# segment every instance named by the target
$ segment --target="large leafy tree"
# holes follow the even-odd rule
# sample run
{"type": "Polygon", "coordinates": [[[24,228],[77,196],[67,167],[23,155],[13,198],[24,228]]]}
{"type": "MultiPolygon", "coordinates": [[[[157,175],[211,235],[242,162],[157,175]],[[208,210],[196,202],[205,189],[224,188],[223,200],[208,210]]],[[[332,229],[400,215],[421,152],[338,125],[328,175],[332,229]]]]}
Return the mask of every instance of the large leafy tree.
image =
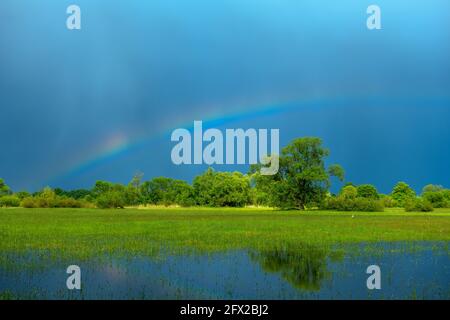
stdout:
{"type": "Polygon", "coordinates": [[[375,200],[379,199],[379,195],[377,190],[376,187],[370,184],[364,184],[357,187],[357,196],[362,198],[375,199],[375,200]]]}
{"type": "Polygon", "coordinates": [[[324,160],[329,154],[329,150],[322,146],[322,139],[314,137],[305,137],[293,140],[290,144],[283,148],[279,157],[279,171],[275,175],[269,176],[264,176],[260,174],[261,165],[256,165],[251,168],[256,185],[256,189],[267,194],[270,198],[270,203],[275,206],[282,208],[294,208],[303,209],[308,206],[320,204],[323,201],[330,186],[330,178],[335,175],[342,181],[344,177],[344,171],[340,165],[332,165],[326,168],[324,160]]]}
{"type": "Polygon", "coordinates": [[[99,180],[98,182],[97,180],[92,190],[93,195],[96,197],[97,197],[103,194],[112,190],[113,188],[113,183],[107,181],[103,181],[99,180]]]}
{"type": "Polygon", "coordinates": [[[142,196],[143,196],[146,202],[154,204],[161,204],[165,203],[168,204],[168,198],[167,193],[170,192],[173,181],[173,179],[164,177],[157,177],[145,182],[140,186],[142,196]]]}
{"type": "Polygon", "coordinates": [[[396,205],[403,207],[407,202],[415,199],[416,195],[415,191],[407,184],[404,182],[398,182],[394,187],[391,194],[393,200],[395,201],[396,205]]]}
{"type": "Polygon", "coordinates": [[[450,207],[450,190],[444,188],[443,186],[439,185],[435,185],[429,184],[422,189],[422,198],[425,199],[431,203],[434,208],[443,208],[450,207]]]}
{"type": "Polygon", "coordinates": [[[238,207],[242,207],[249,203],[251,199],[251,194],[250,181],[248,177],[239,172],[216,172],[210,168],[208,170],[194,179],[193,185],[197,203],[201,205],[219,207],[223,206],[238,207]]]}
{"type": "Polygon", "coordinates": [[[92,194],[95,199],[97,206],[101,208],[122,208],[127,205],[126,198],[126,187],[119,183],[114,183],[106,181],[96,181],[96,182],[92,190],[92,194]]]}

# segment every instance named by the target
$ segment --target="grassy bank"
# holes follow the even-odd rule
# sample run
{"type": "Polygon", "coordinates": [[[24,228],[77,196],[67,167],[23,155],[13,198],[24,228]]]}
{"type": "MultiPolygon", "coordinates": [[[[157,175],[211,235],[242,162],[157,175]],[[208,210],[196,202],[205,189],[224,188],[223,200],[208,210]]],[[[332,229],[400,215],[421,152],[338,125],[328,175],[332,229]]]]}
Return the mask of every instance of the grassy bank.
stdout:
{"type": "Polygon", "coordinates": [[[348,213],[324,211],[320,212],[277,211],[256,209],[215,209],[195,208],[187,209],[175,208],[165,209],[155,208],[142,210],[136,209],[114,210],[82,209],[19,209],[0,209],[0,253],[15,253],[38,249],[61,255],[67,254],[81,257],[104,254],[153,254],[161,248],[185,251],[190,249],[195,250],[215,251],[233,248],[263,248],[275,245],[294,245],[304,243],[318,245],[343,244],[361,242],[396,241],[450,241],[450,211],[441,210],[433,213],[407,213],[395,209],[381,213],[348,213]]]}

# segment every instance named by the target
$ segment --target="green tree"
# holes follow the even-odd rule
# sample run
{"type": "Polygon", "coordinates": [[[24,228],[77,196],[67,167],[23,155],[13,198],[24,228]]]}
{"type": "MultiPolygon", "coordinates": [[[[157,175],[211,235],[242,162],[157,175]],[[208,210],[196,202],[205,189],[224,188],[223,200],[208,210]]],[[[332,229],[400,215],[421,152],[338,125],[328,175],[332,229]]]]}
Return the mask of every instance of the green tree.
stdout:
{"type": "Polygon", "coordinates": [[[142,173],[136,173],[125,189],[125,193],[124,195],[126,204],[129,205],[137,205],[141,203],[143,199],[141,194],[141,190],[140,188],[143,175],[142,173]]]}
{"type": "Polygon", "coordinates": [[[174,202],[179,205],[185,207],[193,206],[196,205],[195,195],[194,193],[194,189],[191,185],[184,181],[180,180],[175,180],[173,183],[173,194],[174,202]]]}
{"type": "Polygon", "coordinates": [[[434,210],[432,204],[426,199],[421,198],[417,197],[418,198],[412,198],[405,201],[405,211],[408,212],[430,212],[434,210]]]}
{"type": "Polygon", "coordinates": [[[344,187],[347,186],[352,186],[356,187],[356,185],[352,182],[346,182],[345,184],[344,182],[344,187]]]}
{"type": "Polygon", "coordinates": [[[358,195],[358,191],[356,187],[352,185],[347,185],[342,188],[339,195],[341,197],[344,199],[355,199],[358,195]]]}
{"type": "Polygon", "coordinates": [[[379,199],[379,195],[377,190],[373,185],[369,184],[364,184],[357,187],[357,196],[362,198],[375,199],[375,200],[379,199]]]}
{"type": "Polygon", "coordinates": [[[66,196],[67,192],[61,188],[56,188],[52,190],[54,191],[54,193],[58,196],[66,196]]]}
{"type": "Polygon", "coordinates": [[[441,191],[445,199],[450,202],[450,189],[445,189],[441,191]]]}
{"type": "Polygon", "coordinates": [[[397,206],[404,207],[406,203],[410,200],[414,200],[416,196],[415,192],[409,185],[404,182],[398,182],[394,187],[391,194],[392,199],[394,200],[397,206]]]}
{"type": "Polygon", "coordinates": [[[129,186],[130,186],[136,189],[139,189],[141,185],[143,176],[143,173],[139,172],[135,174],[129,184],[129,186]]]}
{"type": "Polygon", "coordinates": [[[164,177],[157,177],[149,181],[144,182],[140,187],[140,191],[145,202],[147,203],[165,205],[170,205],[177,204],[183,206],[191,206],[195,204],[193,189],[187,182],[164,177]]]}
{"type": "Polygon", "coordinates": [[[91,196],[91,191],[86,189],[74,189],[76,190],[67,191],[66,194],[67,196],[77,200],[82,199],[86,199],[91,196]]]}
{"type": "Polygon", "coordinates": [[[97,206],[100,208],[111,208],[113,209],[124,208],[125,204],[125,200],[123,192],[122,192],[115,190],[112,190],[104,192],[97,197],[96,202],[97,206]]]}
{"type": "Polygon", "coordinates": [[[21,200],[23,200],[25,198],[30,197],[30,193],[26,191],[21,191],[14,194],[21,200]]]}
{"type": "Polygon", "coordinates": [[[200,205],[206,206],[208,205],[212,205],[215,196],[213,190],[215,183],[216,172],[212,168],[208,168],[204,173],[195,177],[193,181],[193,185],[196,201],[200,205]]]}
{"type": "Polygon", "coordinates": [[[197,203],[201,205],[219,207],[223,206],[238,207],[242,207],[251,202],[252,194],[250,184],[250,177],[239,172],[216,172],[210,167],[205,173],[195,178],[193,183],[194,191],[196,197],[197,203]]]}
{"type": "Polygon", "coordinates": [[[428,192],[439,192],[443,190],[444,190],[443,186],[439,185],[427,184],[429,185],[424,186],[422,190],[422,194],[428,192]]]}
{"type": "Polygon", "coordinates": [[[275,175],[269,176],[262,176],[260,173],[260,165],[255,165],[250,168],[252,172],[258,188],[268,190],[272,205],[283,208],[293,208],[304,209],[306,206],[317,205],[323,202],[330,186],[330,177],[335,174],[342,182],[344,175],[344,170],[338,165],[333,165],[326,169],[324,159],[329,155],[329,151],[322,146],[322,142],[320,138],[310,137],[296,139],[282,149],[279,159],[279,170],[275,175]]]}
{"type": "Polygon", "coordinates": [[[448,200],[446,199],[445,194],[443,190],[435,192],[431,191],[424,192],[421,197],[431,203],[434,208],[445,208],[449,206],[450,204],[448,200]]]}
{"type": "Polygon", "coordinates": [[[167,193],[171,190],[172,179],[164,177],[156,177],[149,181],[145,181],[140,187],[141,193],[146,203],[157,204],[168,204],[169,198],[168,200],[167,193]]]}
{"type": "Polygon", "coordinates": [[[98,196],[107,192],[114,191],[124,194],[125,192],[126,187],[123,185],[119,183],[114,183],[106,181],[96,181],[96,182],[92,190],[92,194],[94,197],[98,197],[98,196]]]}
{"type": "Polygon", "coordinates": [[[395,202],[390,195],[380,194],[380,200],[384,207],[388,208],[392,208],[396,206],[395,202]]]}
{"type": "Polygon", "coordinates": [[[450,207],[450,197],[447,196],[450,195],[449,190],[445,189],[443,186],[439,185],[427,184],[422,190],[422,198],[430,203],[431,203],[434,208],[443,208],[450,207]]]}
{"type": "Polygon", "coordinates": [[[345,172],[343,168],[339,165],[335,164],[333,164],[328,167],[328,172],[329,176],[333,176],[338,178],[341,182],[344,180],[345,176],[345,172]]]}
{"type": "Polygon", "coordinates": [[[11,191],[8,185],[6,185],[5,181],[3,181],[5,180],[0,178],[0,196],[7,195],[11,194],[11,191]]]}
{"type": "Polygon", "coordinates": [[[98,182],[97,180],[92,190],[92,194],[96,197],[100,196],[100,195],[112,190],[113,188],[113,183],[99,180],[98,182]]]}
{"type": "Polygon", "coordinates": [[[47,186],[39,192],[39,194],[35,196],[35,198],[37,202],[37,207],[44,208],[52,208],[56,206],[57,199],[57,195],[55,193],[51,188],[47,186]]]}

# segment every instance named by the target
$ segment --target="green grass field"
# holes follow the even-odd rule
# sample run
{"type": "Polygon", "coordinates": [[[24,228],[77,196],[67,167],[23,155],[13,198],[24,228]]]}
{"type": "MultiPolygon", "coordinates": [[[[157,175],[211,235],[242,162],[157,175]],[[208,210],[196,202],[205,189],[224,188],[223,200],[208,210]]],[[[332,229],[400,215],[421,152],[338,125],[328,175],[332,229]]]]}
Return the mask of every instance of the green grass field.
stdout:
{"type": "Polygon", "coordinates": [[[301,212],[297,211],[279,211],[256,209],[242,209],[170,208],[109,210],[89,209],[18,209],[0,209],[0,252],[4,254],[25,252],[31,250],[41,250],[63,256],[90,257],[105,254],[121,254],[130,255],[137,254],[152,255],[162,249],[186,252],[190,250],[203,251],[217,251],[229,249],[254,248],[264,248],[279,245],[297,245],[305,243],[315,245],[345,244],[361,242],[402,241],[450,241],[450,210],[438,210],[432,213],[406,213],[399,209],[394,209],[381,213],[351,213],[320,211],[301,212]]]}

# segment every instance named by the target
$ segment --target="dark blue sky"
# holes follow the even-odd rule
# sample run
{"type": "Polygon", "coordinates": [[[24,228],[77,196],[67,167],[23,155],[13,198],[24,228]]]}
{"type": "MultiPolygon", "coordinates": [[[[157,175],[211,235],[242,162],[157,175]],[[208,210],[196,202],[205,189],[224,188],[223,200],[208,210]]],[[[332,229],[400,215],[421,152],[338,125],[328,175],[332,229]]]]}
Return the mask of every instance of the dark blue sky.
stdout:
{"type": "MultiPolygon", "coordinates": [[[[48,184],[67,188],[90,187],[97,178],[126,183],[136,171],[143,171],[146,179],[161,175],[190,180],[205,166],[174,166],[170,158],[170,132],[175,128],[192,125],[194,120],[203,120],[218,128],[280,128],[281,146],[300,136],[320,136],[331,151],[328,161],[342,164],[347,171],[347,180],[357,183],[373,183],[383,192],[388,192],[397,181],[405,180],[419,191],[427,182],[450,186],[450,2],[446,0],[397,0],[373,1],[351,0],[151,0],[77,0],[65,1],[1,0],[0,5],[0,174],[14,190],[26,189],[35,190],[48,184]],[[370,31],[366,28],[366,7],[374,2],[382,9],[382,30],[370,31]],[[74,3],[82,9],[82,31],[66,30],[66,7],[74,3]]],[[[218,170],[231,170],[237,167],[219,166],[218,170]]]]}

